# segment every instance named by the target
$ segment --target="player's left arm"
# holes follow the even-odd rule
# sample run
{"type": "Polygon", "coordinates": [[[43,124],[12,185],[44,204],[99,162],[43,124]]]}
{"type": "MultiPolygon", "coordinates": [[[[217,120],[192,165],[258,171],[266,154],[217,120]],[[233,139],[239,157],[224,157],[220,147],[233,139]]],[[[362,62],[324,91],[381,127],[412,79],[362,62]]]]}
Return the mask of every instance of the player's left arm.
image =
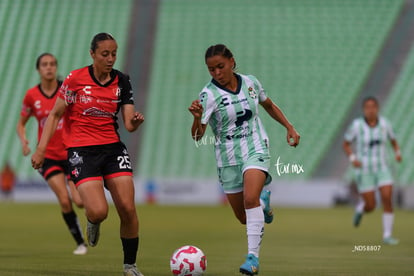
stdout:
{"type": "Polygon", "coordinates": [[[400,148],[398,143],[396,137],[394,130],[391,124],[388,120],[384,119],[388,138],[389,139],[394,151],[395,156],[395,160],[398,162],[402,162],[402,158],[400,148]]]}
{"type": "Polygon", "coordinates": [[[296,147],[299,143],[300,139],[300,135],[299,134],[294,127],[288,120],[282,111],[271,99],[267,97],[264,101],[260,102],[262,106],[271,117],[282,125],[287,129],[287,141],[290,146],[292,146],[296,147]]]}
{"type": "Polygon", "coordinates": [[[402,157],[399,145],[396,139],[391,139],[390,142],[393,148],[395,156],[395,159],[397,162],[401,162],[402,161],[402,157]]]}
{"type": "Polygon", "coordinates": [[[121,111],[124,124],[125,128],[130,132],[132,132],[136,130],[144,121],[144,115],[141,113],[135,110],[135,108],[133,104],[125,104],[121,106],[121,111]]]}

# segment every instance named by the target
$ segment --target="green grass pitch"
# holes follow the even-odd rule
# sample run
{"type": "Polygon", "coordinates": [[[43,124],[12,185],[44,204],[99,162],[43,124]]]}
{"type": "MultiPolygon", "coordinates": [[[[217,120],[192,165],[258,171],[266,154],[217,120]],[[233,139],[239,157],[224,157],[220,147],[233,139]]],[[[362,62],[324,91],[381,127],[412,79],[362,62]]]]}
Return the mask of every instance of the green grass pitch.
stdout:
{"type": "MultiPolygon", "coordinates": [[[[381,244],[381,213],[378,209],[372,214],[365,216],[359,229],[354,229],[351,225],[352,210],[348,208],[322,209],[300,209],[278,208],[274,223],[266,226],[261,255],[261,275],[271,276],[286,275],[414,275],[414,221],[412,212],[396,210],[395,236],[402,242],[397,246],[385,246],[381,244]],[[352,252],[355,245],[381,245],[380,250],[375,252],[352,252]]],[[[90,248],[87,256],[75,256],[71,253],[75,245],[66,229],[57,204],[22,204],[0,203],[0,276],[65,275],[122,275],[122,251],[119,238],[118,218],[112,206],[107,220],[102,224],[100,241],[97,247],[90,248]]],[[[169,268],[169,258],[173,251],[180,246],[190,244],[200,247],[207,256],[208,262],[206,276],[238,275],[238,269],[246,252],[245,228],[237,222],[228,206],[210,207],[178,206],[138,206],[141,226],[140,234],[141,238],[138,265],[146,276],[164,276],[171,275],[169,268]]],[[[81,210],[77,211],[84,229],[85,219],[81,210]]]]}

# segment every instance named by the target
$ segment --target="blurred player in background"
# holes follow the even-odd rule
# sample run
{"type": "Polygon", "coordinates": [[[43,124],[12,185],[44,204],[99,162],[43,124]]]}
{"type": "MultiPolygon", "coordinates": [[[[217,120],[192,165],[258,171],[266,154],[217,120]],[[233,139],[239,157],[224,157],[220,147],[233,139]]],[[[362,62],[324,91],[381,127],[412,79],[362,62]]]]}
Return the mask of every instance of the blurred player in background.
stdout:
{"type": "Polygon", "coordinates": [[[209,123],[217,140],[215,148],[219,179],[225,192],[236,217],[242,224],[246,224],[248,243],[248,254],[245,262],[240,266],[240,273],[247,275],[259,274],[259,254],[264,228],[264,223],[271,223],[273,219],[273,214],[270,204],[270,191],[262,189],[272,181],[269,172],[270,163],[269,144],[267,135],[258,115],[260,104],[270,116],[287,129],[287,142],[292,146],[296,147],[299,143],[300,136],[281,111],[266,95],[260,83],[254,76],[235,73],[236,62],[231,51],[225,45],[219,44],[208,48],[205,54],[205,61],[212,79],[203,89],[198,100],[193,101],[189,109],[194,118],[191,131],[193,139],[198,140],[202,138],[209,123]]]}
{"type": "MultiPolygon", "coordinates": [[[[45,150],[45,160],[39,171],[53,191],[56,195],[60,205],[64,219],[70,231],[78,246],[73,253],[76,255],[83,255],[87,253],[87,248],[78,221],[77,216],[72,207],[72,200],[79,207],[83,207],[82,201],[72,181],[68,181],[70,192],[69,194],[66,181],[68,173],[67,152],[63,140],[63,129],[64,121],[63,119],[58,122],[57,130],[45,150]]],[[[34,116],[38,122],[38,139],[40,139],[44,126],[46,120],[55,103],[58,96],[58,90],[61,84],[57,79],[57,60],[51,53],[44,53],[37,58],[36,67],[41,79],[40,83],[27,91],[23,101],[23,106],[21,110],[20,118],[17,124],[17,133],[20,139],[22,147],[23,155],[26,156],[30,153],[29,142],[26,137],[26,131],[25,126],[31,116],[34,116]]]]}
{"type": "Polygon", "coordinates": [[[374,210],[376,205],[375,191],[378,187],[380,193],[384,211],[383,216],[383,239],[384,243],[393,245],[398,244],[398,240],[392,237],[392,231],[394,219],[392,200],[392,190],[393,178],[389,167],[387,163],[386,152],[386,142],[390,141],[394,151],[396,161],[400,163],[402,159],[400,149],[391,125],[386,119],[379,115],[379,104],[376,98],[369,97],[363,100],[363,117],[355,119],[349,127],[345,134],[344,149],[354,169],[358,190],[362,198],[356,206],[353,223],[355,227],[359,226],[363,213],[368,213],[374,210]],[[354,154],[351,146],[354,141],[356,145],[354,154]]]}
{"type": "Polygon", "coordinates": [[[104,186],[109,190],[120,218],[120,233],[124,254],[124,276],[142,276],[136,266],[136,259],[139,241],[138,236],[138,221],[134,198],[135,194],[133,181],[132,167],[126,147],[120,140],[118,132],[117,113],[121,110],[125,128],[131,132],[135,131],[144,120],[143,115],[135,111],[132,88],[128,76],[113,68],[116,60],[117,44],[114,38],[108,33],[100,33],[95,35],[91,43],[90,54],[93,60],[93,64],[71,72],[62,84],[56,103],[46,122],[43,133],[36,151],[32,157],[33,168],[38,168],[43,164],[45,150],[63,115],[66,123],[68,154],[71,176],[77,187],[85,207],[88,221],[87,230],[88,241],[90,246],[97,246],[100,230],[100,223],[108,216],[108,205],[104,191],[104,186]]]}

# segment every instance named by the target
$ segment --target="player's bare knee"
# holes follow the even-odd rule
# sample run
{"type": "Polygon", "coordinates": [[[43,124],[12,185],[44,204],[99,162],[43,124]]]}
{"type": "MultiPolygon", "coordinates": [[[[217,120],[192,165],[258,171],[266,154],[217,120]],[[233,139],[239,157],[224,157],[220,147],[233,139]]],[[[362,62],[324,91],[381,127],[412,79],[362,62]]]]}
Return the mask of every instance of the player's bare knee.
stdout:
{"type": "Polygon", "coordinates": [[[136,217],[136,209],[134,204],[130,204],[127,203],[123,204],[119,205],[121,206],[117,206],[118,211],[121,218],[122,219],[126,219],[128,220],[134,217],[136,217]]]}
{"type": "Polygon", "coordinates": [[[87,217],[90,222],[95,223],[99,223],[103,221],[107,218],[108,212],[108,211],[103,208],[99,210],[98,209],[94,210],[91,210],[87,211],[87,217]]]}
{"type": "Polygon", "coordinates": [[[364,210],[366,213],[372,212],[375,208],[375,203],[370,203],[372,204],[366,204],[364,210]]]}

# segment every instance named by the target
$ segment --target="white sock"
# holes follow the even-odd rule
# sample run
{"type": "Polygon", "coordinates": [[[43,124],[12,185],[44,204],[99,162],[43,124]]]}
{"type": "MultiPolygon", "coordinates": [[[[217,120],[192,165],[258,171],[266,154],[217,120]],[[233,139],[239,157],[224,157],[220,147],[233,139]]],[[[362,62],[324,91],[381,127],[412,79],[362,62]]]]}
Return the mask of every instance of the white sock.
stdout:
{"type": "Polygon", "coordinates": [[[392,231],[394,219],[394,214],[392,213],[384,213],[383,216],[383,238],[388,238],[392,236],[392,231]]]}
{"type": "Polygon", "coordinates": [[[264,215],[263,210],[261,206],[249,209],[245,209],[246,215],[246,223],[248,243],[248,254],[252,254],[259,258],[260,247],[264,231],[264,215]]]}
{"type": "Polygon", "coordinates": [[[361,198],[360,197],[359,201],[356,206],[355,211],[358,213],[363,213],[364,211],[365,203],[363,199],[361,198]]]}

